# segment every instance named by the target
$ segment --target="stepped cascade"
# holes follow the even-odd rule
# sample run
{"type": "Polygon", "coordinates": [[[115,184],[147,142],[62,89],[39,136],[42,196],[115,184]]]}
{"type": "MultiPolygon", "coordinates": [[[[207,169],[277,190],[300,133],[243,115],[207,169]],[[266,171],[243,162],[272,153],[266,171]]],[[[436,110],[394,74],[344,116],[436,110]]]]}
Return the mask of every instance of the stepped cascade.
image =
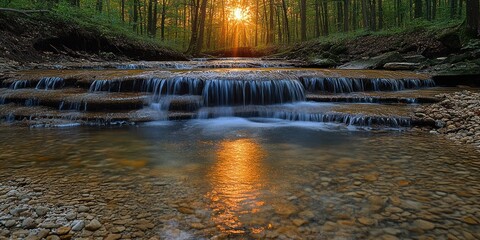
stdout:
{"type": "Polygon", "coordinates": [[[427,75],[414,73],[365,70],[344,70],[301,68],[299,62],[251,59],[196,59],[189,62],[146,62],[84,66],[75,65],[65,66],[55,66],[50,69],[13,72],[2,79],[0,93],[0,114],[5,121],[25,120],[36,126],[76,123],[92,125],[125,124],[162,120],[226,117],[231,116],[262,119],[278,119],[290,121],[327,122],[339,123],[346,126],[381,127],[407,127],[435,123],[420,121],[411,114],[415,104],[429,103],[440,101],[434,96],[439,93],[451,91],[446,88],[435,87],[435,82],[427,75]]]}

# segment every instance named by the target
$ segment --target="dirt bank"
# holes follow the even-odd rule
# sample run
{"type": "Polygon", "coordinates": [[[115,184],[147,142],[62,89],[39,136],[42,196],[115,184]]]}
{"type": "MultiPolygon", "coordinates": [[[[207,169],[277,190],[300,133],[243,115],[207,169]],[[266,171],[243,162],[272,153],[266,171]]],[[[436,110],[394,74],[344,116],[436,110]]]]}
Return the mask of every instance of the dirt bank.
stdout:
{"type": "Polygon", "coordinates": [[[85,61],[108,61],[145,60],[155,61],[168,60],[187,60],[185,56],[177,51],[156,45],[132,40],[122,36],[106,36],[95,29],[85,29],[72,22],[66,22],[49,13],[32,15],[27,16],[17,13],[9,13],[1,12],[0,17],[0,59],[0,69],[22,66],[32,63],[45,63],[85,61]]]}

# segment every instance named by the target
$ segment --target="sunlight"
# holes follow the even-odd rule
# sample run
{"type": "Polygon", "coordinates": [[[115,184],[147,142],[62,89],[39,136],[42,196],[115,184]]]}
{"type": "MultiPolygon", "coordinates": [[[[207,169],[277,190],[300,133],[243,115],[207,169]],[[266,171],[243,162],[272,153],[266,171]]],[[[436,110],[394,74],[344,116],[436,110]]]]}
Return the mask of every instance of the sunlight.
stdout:
{"type": "Polygon", "coordinates": [[[232,18],[236,21],[243,21],[247,20],[248,16],[248,10],[237,7],[232,10],[232,18]]]}

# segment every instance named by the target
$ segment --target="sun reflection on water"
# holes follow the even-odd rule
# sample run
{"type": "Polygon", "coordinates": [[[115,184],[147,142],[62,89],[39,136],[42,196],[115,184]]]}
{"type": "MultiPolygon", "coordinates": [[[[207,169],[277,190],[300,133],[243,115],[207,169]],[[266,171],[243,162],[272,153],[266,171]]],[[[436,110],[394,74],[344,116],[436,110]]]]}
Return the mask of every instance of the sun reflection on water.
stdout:
{"type": "Polygon", "coordinates": [[[265,203],[261,198],[263,187],[265,183],[263,161],[266,155],[265,152],[258,143],[251,139],[237,139],[235,140],[225,140],[219,143],[216,153],[216,158],[208,176],[213,189],[206,195],[211,201],[211,208],[213,212],[212,219],[213,221],[221,231],[231,234],[239,234],[249,232],[258,232],[263,230],[263,226],[252,226],[243,222],[247,215],[259,212],[265,203]]]}

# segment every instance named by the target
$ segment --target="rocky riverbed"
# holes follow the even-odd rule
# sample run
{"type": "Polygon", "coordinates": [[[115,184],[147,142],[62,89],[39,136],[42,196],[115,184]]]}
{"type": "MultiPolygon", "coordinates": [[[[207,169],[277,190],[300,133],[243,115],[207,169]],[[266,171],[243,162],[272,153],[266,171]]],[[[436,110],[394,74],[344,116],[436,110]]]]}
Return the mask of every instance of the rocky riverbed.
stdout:
{"type": "Polygon", "coordinates": [[[420,132],[380,132],[376,134],[347,131],[325,132],[299,128],[263,130],[234,127],[239,130],[230,130],[216,122],[207,121],[204,128],[197,122],[164,126],[96,130],[91,128],[64,130],[38,129],[2,129],[0,143],[4,148],[0,155],[0,239],[167,239],[224,239],[231,238],[290,239],[440,239],[479,239],[480,219],[479,157],[470,145],[458,150],[457,145],[438,135],[431,135],[420,132]]]}
{"type": "Polygon", "coordinates": [[[436,134],[445,134],[450,139],[461,144],[473,144],[480,152],[480,93],[473,92],[466,90],[465,91],[448,94],[441,94],[436,96],[436,97],[445,99],[443,101],[430,105],[426,105],[416,110],[415,116],[428,120],[434,120],[438,129],[432,130],[429,132],[436,134]]]}

